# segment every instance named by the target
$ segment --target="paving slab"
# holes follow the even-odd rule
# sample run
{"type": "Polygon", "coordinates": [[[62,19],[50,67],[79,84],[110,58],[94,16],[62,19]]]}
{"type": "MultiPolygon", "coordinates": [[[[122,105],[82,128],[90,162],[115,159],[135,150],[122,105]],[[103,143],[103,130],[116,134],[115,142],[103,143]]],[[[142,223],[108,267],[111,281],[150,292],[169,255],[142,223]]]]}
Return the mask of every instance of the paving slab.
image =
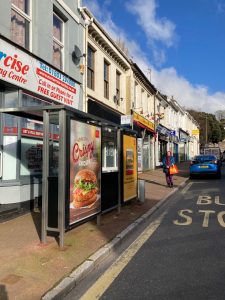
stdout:
{"type": "MultiPolygon", "coordinates": [[[[165,185],[165,177],[161,169],[151,171],[139,174],[139,178],[146,180],[145,202],[132,201],[122,206],[120,214],[115,210],[102,215],[101,221],[101,225],[97,227],[96,220],[92,220],[77,227],[65,234],[65,247],[60,250],[57,241],[52,237],[48,237],[46,245],[40,244],[40,236],[41,228],[40,213],[30,213],[0,224],[0,239],[1,243],[0,252],[0,299],[17,300],[34,300],[39,299],[44,295],[49,296],[48,290],[55,295],[67,285],[71,288],[76,284],[75,277],[70,274],[79,274],[81,278],[84,274],[82,270],[84,262],[89,261],[90,268],[95,260],[101,261],[101,254],[104,255],[108,250],[101,249],[105,247],[111,249],[128,234],[145,219],[144,215],[156,206],[161,200],[166,198],[172,190],[165,185]]],[[[175,186],[180,186],[188,178],[188,163],[181,163],[179,166],[180,173],[174,178],[175,186]]],[[[54,299],[50,297],[45,299],[54,299]]],[[[152,213],[150,212],[146,217],[152,213]]]]}

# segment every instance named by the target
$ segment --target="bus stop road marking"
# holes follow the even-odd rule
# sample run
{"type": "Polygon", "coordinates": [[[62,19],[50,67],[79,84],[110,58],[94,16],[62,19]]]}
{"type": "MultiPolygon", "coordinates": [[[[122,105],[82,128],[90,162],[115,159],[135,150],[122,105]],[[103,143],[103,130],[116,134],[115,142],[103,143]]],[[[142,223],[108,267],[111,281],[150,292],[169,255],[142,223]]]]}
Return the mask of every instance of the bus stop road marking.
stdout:
{"type": "Polygon", "coordinates": [[[82,300],[99,299],[104,293],[107,289],[118,276],[127,265],[133,257],[138,251],[142,246],[151,236],[154,233],[161,223],[166,213],[165,211],[164,213],[159,216],[156,220],[149,225],[139,237],[139,238],[135,240],[123,254],[118,258],[116,262],[112,264],[112,265],[94,284],[80,299],[82,300]]]}

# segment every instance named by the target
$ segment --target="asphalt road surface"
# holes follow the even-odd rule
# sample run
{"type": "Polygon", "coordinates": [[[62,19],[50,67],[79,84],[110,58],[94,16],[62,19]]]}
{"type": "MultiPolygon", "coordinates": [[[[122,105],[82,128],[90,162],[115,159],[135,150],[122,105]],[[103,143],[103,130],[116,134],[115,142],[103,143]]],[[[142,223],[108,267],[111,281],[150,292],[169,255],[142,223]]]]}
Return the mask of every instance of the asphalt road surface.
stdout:
{"type": "Polygon", "coordinates": [[[216,299],[220,300],[225,299],[225,177],[223,173],[222,179],[201,178],[189,181],[185,187],[170,198],[166,205],[162,206],[154,216],[152,222],[144,232],[96,282],[84,295],[82,299],[113,299],[117,300],[132,299],[164,300],[183,299],[209,300],[216,299]]]}

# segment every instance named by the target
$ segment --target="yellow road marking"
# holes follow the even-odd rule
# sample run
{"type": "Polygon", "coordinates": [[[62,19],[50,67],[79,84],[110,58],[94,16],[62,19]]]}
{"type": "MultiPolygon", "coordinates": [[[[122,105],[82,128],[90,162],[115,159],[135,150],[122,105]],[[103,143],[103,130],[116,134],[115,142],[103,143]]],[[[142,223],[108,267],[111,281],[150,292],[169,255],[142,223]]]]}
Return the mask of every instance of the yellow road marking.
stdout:
{"type": "Polygon", "coordinates": [[[186,186],[182,189],[181,194],[185,194],[188,190],[193,184],[193,182],[191,182],[186,185],[188,186],[186,186]]]}
{"type": "Polygon", "coordinates": [[[165,211],[160,217],[149,225],[144,231],[130,246],[117,260],[90,288],[80,299],[83,300],[88,300],[99,299],[107,289],[118,276],[142,246],[150,237],[156,230],[158,228],[162,221],[166,213],[165,211]]]}

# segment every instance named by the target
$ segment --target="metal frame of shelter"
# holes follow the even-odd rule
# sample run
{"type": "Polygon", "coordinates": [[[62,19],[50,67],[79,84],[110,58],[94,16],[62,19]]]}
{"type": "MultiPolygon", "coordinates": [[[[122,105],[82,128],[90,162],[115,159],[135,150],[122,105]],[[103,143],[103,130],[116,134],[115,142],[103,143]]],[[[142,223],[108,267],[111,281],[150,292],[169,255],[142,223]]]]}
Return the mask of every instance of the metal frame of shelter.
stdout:
{"type": "MultiPolygon", "coordinates": [[[[118,153],[121,153],[121,132],[123,129],[119,125],[102,119],[67,106],[61,105],[54,105],[50,106],[5,108],[0,109],[0,113],[6,113],[20,117],[29,118],[35,120],[43,121],[43,162],[42,185],[42,213],[41,242],[46,243],[48,232],[57,233],[59,234],[59,246],[64,247],[64,237],[65,231],[73,227],[68,225],[66,218],[66,198],[68,183],[68,155],[67,143],[69,143],[69,137],[68,128],[69,124],[68,119],[72,118],[76,120],[100,126],[111,126],[117,130],[117,141],[118,153]],[[57,226],[55,227],[49,227],[49,182],[49,166],[50,124],[54,124],[52,123],[59,125],[59,146],[58,169],[58,191],[57,226]]],[[[121,203],[121,169],[120,158],[118,168],[119,171],[118,182],[119,195],[118,200],[118,211],[120,211],[121,203]]],[[[99,224],[101,211],[97,216],[97,221],[99,224]]]]}

